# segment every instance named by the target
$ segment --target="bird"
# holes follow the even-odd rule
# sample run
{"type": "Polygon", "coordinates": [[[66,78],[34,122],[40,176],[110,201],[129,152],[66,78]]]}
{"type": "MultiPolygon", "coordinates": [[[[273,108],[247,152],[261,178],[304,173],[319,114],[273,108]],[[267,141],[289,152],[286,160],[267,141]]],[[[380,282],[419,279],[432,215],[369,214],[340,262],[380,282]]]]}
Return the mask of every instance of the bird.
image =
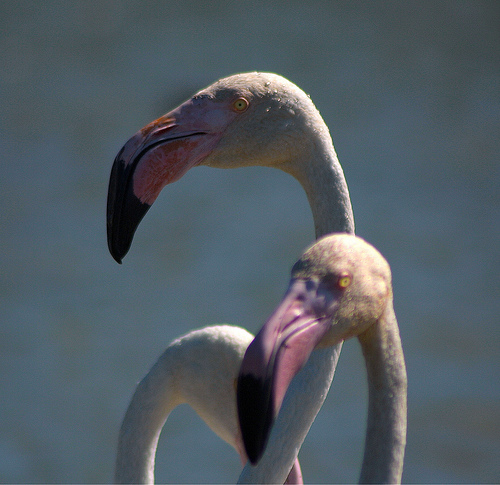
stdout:
{"type": "MultiPolygon", "coordinates": [[[[358,337],[366,363],[369,395],[367,429],[360,483],[401,483],[406,437],[407,405],[407,375],[397,320],[394,310],[390,267],[386,260],[374,247],[357,236],[345,234],[334,234],[322,238],[308,249],[292,268],[290,284],[281,302],[247,348],[238,377],[237,392],[238,415],[246,451],[252,463],[257,463],[265,447],[269,432],[292,378],[314,353],[315,349],[333,345],[350,338],[358,337]]],[[[297,406],[294,420],[306,419],[297,406]]]]}
{"type": "MultiPolygon", "coordinates": [[[[124,417],[119,433],[118,446],[115,468],[114,483],[154,483],[155,456],[159,437],[163,427],[171,411],[177,406],[184,403],[189,404],[216,434],[239,452],[243,465],[247,462],[237,418],[236,407],[236,380],[244,353],[254,336],[241,327],[229,325],[215,325],[191,331],[171,342],[146,375],[137,386],[124,417]]],[[[303,483],[299,463],[297,459],[285,483],[303,483]]]]}
{"type": "MultiPolygon", "coordinates": [[[[302,186],[307,196],[313,217],[316,238],[334,232],[354,233],[354,218],[347,184],[335,151],[329,129],[309,96],[292,82],[275,73],[252,72],[233,75],[219,80],[198,92],[181,105],[142,128],[126,142],[116,156],[110,175],[107,204],[107,236],[110,253],[119,264],[130,248],[137,227],[163,188],[179,179],[191,168],[201,165],[217,168],[232,168],[252,166],[265,166],[277,168],[295,177],[302,186]]],[[[308,409],[311,416],[316,415],[325,399],[332,380],[341,349],[341,343],[315,353],[296,377],[293,387],[302,391],[285,400],[278,420],[283,419],[296,439],[292,441],[271,433],[270,446],[275,439],[281,442],[280,466],[274,466],[274,476],[267,475],[275,461],[267,452],[257,467],[245,466],[239,481],[261,483],[267,480],[274,483],[283,483],[310,428],[302,421],[300,426],[288,418],[299,400],[303,409],[308,409]],[[303,399],[303,391],[312,398],[303,399]]]]}

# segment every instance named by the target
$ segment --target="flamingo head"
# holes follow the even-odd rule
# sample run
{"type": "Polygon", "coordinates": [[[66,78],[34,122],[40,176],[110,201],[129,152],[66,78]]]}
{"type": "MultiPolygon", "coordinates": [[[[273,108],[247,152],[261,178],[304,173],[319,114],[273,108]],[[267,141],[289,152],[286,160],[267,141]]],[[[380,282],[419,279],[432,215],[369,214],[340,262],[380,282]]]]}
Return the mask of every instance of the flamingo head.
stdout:
{"type": "Polygon", "coordinates": [[[386,261],[375,248],[355,236],[344,234],[337,234],[325,237],[309,248],[293,267],[290,285],[282,301],[247,349],[239,373],[237,389],[237,400],[239,420],[246,451],[251,463],[257,463],[265,449],[271,428],[292,379],[305,364],[314,349],[334,345],[348,338],[359,335],[371,327],[381,316],[387,304],[388,296],[392,295],[390,270],[386,261]]]}
{"type": "Polygon", "coordinates": [[[293,83],[278,75],[267,73],[248,73],[235,75],[220,80],[198,93],[175,109],[147,125],[130,138],[117,155],[112,168],[109,185],[107,207],[107,224],[108,246],[113,257],[119,264],[128,251],[138,225],[159,194],[163,187],[179,179],[191,168],[200,165],[222,168],[262,165],[279,167],[286,170],[298,153],[309,143],[307,133],[315,129],[311,121],[320,116],[309,97],[293,83]]]}

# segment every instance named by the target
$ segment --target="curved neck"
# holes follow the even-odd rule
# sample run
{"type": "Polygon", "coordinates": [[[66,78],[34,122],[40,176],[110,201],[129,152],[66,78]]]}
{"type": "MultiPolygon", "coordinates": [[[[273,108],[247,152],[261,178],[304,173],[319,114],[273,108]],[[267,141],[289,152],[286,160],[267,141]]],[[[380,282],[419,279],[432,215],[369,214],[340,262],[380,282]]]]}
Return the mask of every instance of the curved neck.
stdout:
{"type": "Polygon", "coordinates": [[[176,397],[175,384],[172,380],[168,362],[164,354],[137,387],[125,416],[119,434],[118,447],[114,483],[154,483],[155,454],[160,433],[170,412],[180,403],[176,397]]]}
{"type": "Polygon", "coordinates": [[[403,467],[404,452],[406,440],[407,400],[407,377],[402,347],[397,322],[391,302],[379,321],[358,337],[361,344],[367,367],[369,390],[368,417],[364,456],[360,479],[360,483],[400,483],[403,467]]]}
{"type": "Polygon", "coordinates": [[[338,160],[330,135],[326,126],[323,121],[324,128],[310,136],[307,145],[297,151],[296,158],[291,164],[284,169],[300,182],[307,195],[314,221],[316,239],[333,232],[339,232],[354,233],[354,218],[347,183],[344,176],[343,170],[338,160]]]}

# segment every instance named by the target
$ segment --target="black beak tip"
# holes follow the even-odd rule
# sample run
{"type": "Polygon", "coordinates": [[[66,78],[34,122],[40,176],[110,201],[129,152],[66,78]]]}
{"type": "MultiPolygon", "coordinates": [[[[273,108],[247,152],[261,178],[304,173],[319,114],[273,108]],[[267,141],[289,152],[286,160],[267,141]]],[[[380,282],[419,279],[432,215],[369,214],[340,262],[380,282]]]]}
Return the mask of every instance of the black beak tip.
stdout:
{"type": "Polygon", "coordinates": [[[136,230],[141,221],[151,206],[146,203],[142,203],[138,197],[133,193],[128,179],[131,175],[123,169],[123,163],[119,162],[114,164],[110,179],[107,204],[107,237],[109,250],[113,258],[120,264],[130,248],[136,230]]]}
{"type": "Polygon", "coordinates": [[[237,392],[237,402],[239,422],[246,453],[250,461],[253,465],[257,464],[265,450],[274,419],[271,404],[271,383],[269,379],[259,379],[249,373],[238,377],[237,392]]]}
{"type": "Polygon", "coordinates": [[[122,264],[122,260],[127,253],[130,247],[132,241],[133,235],[129,235],[123,231],[123,229],[119,224],[113,223],[115,221],[108,219],[107,230],[107,236],[108,248],[110,253],[113,258],[118,264],[122,264]]]}
{"type": "Polygon", "coordinates": [[[149,206],[148,206],[139,217],[133,217],[138,215],[136,214],[128,214],[129,216],[126,221],[122,221],[122,225],[114,225],[108,228],[108,248],[111,255],[117,263],[122,264],[122,261],[130,249],[135,231],[149,206]]]}
{"type": "Polygon", "coordinates": [[[119,255],[121,254],[115,251],[110,247],[109,248],[110,254],[111,254],[113,258],[118,264],[122,264],[122,259],[124,255],[119,255]]]}

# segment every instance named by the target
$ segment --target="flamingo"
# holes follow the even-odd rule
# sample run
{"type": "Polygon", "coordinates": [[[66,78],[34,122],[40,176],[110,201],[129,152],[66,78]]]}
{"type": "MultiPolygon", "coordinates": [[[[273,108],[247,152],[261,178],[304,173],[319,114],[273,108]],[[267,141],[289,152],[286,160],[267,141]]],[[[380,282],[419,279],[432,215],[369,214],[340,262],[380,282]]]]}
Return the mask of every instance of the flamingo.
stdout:
{"type": "MultiPolygon", "coordinates": [[[[230,168],[250,166],[267,166],[280,169],[296,178],[305,190],[312,211],[316,238],[332,232],[354,233],[354,221],[347,185],[327,126],[311,100],[301,89],[286,79],[276,74],[255,72],[234,75],[220,80],[202,90],[175,109],[144,127],[128,140],[116,157],[110,176],[107,207],[107,230],[109,251],[119,264],[130,248],[135,231],[144,216],[165,186],[179,179],[191,168],[200,165],[221,168],[230,168]]],[[[257,483],[281,483],[285,480],[306,435],[326,396],[332,380],[341,348],[340,344],[315,352],[295,379],[293,387],[299,394],[290,393],[290,399],[285,399],[278,421],[283,419],[283,426],[276,426],[270,437],[268,450],[282,450],[279,454],[268,452],[263,456],[258,467],[245,466],[239,480],[257,483]],[[310,424],[291,419],[299,401],[303,415],[307,416],[310,424]],[[276,432],[280,428],[294,436],[293,441],[276,432]]]]}
{"type": "MultiPolygon", "coordinates": [[[[244,353],[254,336],[241,327],[225,325],[217,325],[192,331],[172,342],[138,385],[129,405],[120,429],[114,479],[115,483],[154,483],[155,454],[160,433],[171,411],[178,405],[184,403],[189,404],[216,434],[236,449],[244,465],[248,460],[245,452],[237,419],[235,383],[244,353]]],[[[286,483],[303,483],[298,459],[287,479],[286,483]]]]}
{"type": "MultiPolygon", "coordinates": [[[[336,234],[321,239],[307,250],[292,269],[291,282],[282,301],[247,349],[238,378],[237,397],[239,419],[246,451],[252,463],[257,463],[265,447],[270,428],[292,378],[305,363],[314,349],[337,344],[356,335],[361,345],[367,368],[369,395],[367,430],[360,483],[400,483],[401,479],[406,438],[407,390],[407,376],[397,321],[394,311],[390,269],[388,263],[376,249],[361,239],[352,235],[336,234]]],[[[302,419],[299,406],[294,419],[302,419]]]]}

